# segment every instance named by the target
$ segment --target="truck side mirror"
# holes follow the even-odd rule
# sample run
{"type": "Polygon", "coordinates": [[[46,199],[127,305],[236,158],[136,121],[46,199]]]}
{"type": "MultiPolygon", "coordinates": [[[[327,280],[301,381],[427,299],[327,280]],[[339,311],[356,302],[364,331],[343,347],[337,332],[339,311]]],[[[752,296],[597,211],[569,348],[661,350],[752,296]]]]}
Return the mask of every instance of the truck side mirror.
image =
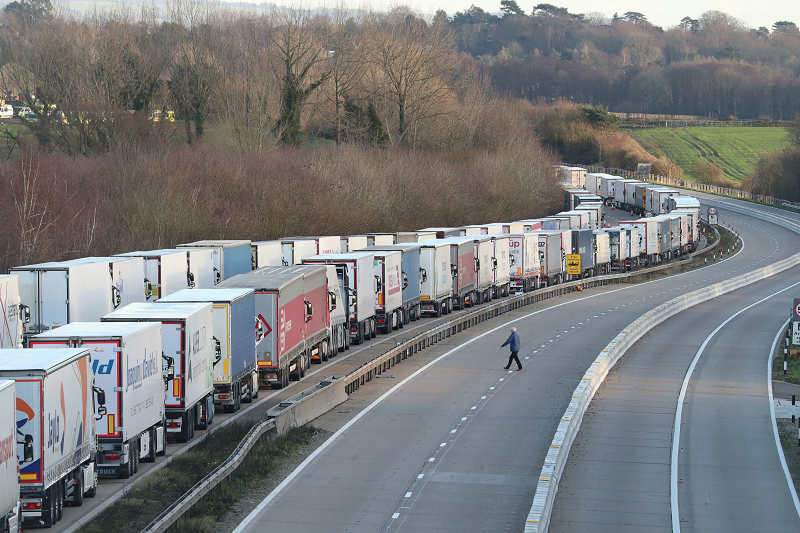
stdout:
{"type": "Polygon", "coordinates": [[[112,305],[114,309],[116,309],[120,306],[121,302],[121,294],[119,290],[116,286],[112,286],[111,289],[112,305]]]}
{"type": "Polygon", "coordinates": [[[375,287],[375,293],[377,294],[381,292],[382,288],[382,284],[381,280],[378,276],[374,276],[376,282],[375,287]]]}
{"type": "Polygon", "coordinates": [[[329,297],[329,310],[332,311],[337,308],[337,300],[336,296],[333,292],[329,291],[328,293],[329,297]]]}
{"type": "Polygon", "coordinates": [[[480,260],[476,258],[475,261],[475,269],[476,271],[480,270],[480,260]]]}
{"type": "Polygon", "coordinates": [[[23,435],[23,442],[19,443],[23,445],[23,463],[28,463],[34,461],[33,437],[29,434],[23,435]]]}
{"type": "Polygon", "coordinates": [[[453,278],[457,278],[458,276],[458,269],[457,265],[451,264],[451,274],[453,278]]]}
{"type": "Polygon", "coordinates": [[[153,286],[149,279],[145,278],[144,281],[145,291],[145,299],[148,300],[153,296],[153,286]]]}
{"type": "Polygon", "coordinates": [[[23,323],[26,324],[30,322],[31,318],[31,314],[29,306],[23,304],[19,304],[19,313],[21,318],[22,316],[23,323]]]}
{"type": "Polygon", "coordinates": [[[407,288],[409,284],[407,273],[403,272],[403,289],[407,288]]]}
{"type": "Polygon", "coordinates": [[[219,270],[220,269],[214,268],[214,275],[215,279],[214,283],[215,285],[220,283],[221,281],[221,274],[219,270]]]}
{"type": "Polygon", "coordinates": [[[196,287],[194,274],[190,271],[187,270],[187,282],[188,288],[192,289],[196,287]]]}
{"type": "Polygon", "coordinates": [[[165,383],[170,381],[174,379],[174,358],[166,356],[162,353],[162,358],[166,363],[166,373],[164,377],[165,383]]]}
{"type": "Polygon", "coordinates": [[[104,390],[98,387],[94,386],[93,390],[96,396],[97,403],[101,406],[105,404],[106,400],[105,394],[104,390]]]}
{"type": "Polygon", "coordinates": [[[493,270],[496,270],[497,268],[498,262],[496,258],[494,258],[492,259],[493,263],[493,270]]]}
{"type": "Polygon", "coordinates": [[[509,258],[509,264],[512,266],[516,264],[516,259],[514,255],[510,255],[509,258]]]}
{"type": "Polygon", "coordinates": [[[97,413],[96,417],[97,421],[107,414],[107,410],[105,406],[104,405],[100,405],[97,409],[97,413]]]}
{"type": "Polygon", "coordinates": [[[304,301],[306,310],[306,315],[305,322],[309,322],[313,317],[313,308],[311,303],[307,301],[304,301]]]}
{"type": "Polygon", "coordinates": [[[540,262],[544,262],[545,258],[545,254],[544,252],[540,250],[539,253],[540,262]]]}
{"type": "Polygon", "coordinates": [[[256,270],[256,259],[254,255],[251,255],[251,270],[256,270]]]}
{"type": "Polygon", "coordinates": [[[420,268],[420,275],[422,283],[427,281],[427,273],[426,269],[420,268]]]}

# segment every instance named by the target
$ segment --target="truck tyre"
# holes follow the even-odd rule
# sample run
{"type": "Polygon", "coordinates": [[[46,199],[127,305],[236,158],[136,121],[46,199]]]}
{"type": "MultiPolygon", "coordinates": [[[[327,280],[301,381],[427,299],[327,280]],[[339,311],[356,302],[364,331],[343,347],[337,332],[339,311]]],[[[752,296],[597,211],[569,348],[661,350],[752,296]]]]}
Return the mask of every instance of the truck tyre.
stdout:
{"type": "Polygon", "coordinates": [[[123,479],[128,479],[132,474],[133,467],[132,466],[132,454],[128,459],[127,463],[122,466],[119,471],[119,477],[123,479]]]}
{"type": "Polygon", "coordinates": [[[364,331],[366,324],[359,323],[357,326],[357,333],[356,337],[353,341],[354,346],[355,345],[359,345],[363,343],[364,341],[365,336],[364,331]]]}
{"type": "Polygon", "coordinates": [[[323,341],[320,345],[320,362],[325,362],[329,360],[329,345],[328,341],[323,341]]]}
{"type": "Polygon", "coordinates": [[[139,467],[140,444],[139,440],[137,438],[135,445],[135,450],[133,453],[133,472],[134,474],[138,473],[139,467]]]}
{"type": "Polygon", "coordinates": [[[435,308],[434,316],[438,318],[442,316],[443,311],[442,307],[443,308],[445,304],[445,302],[442,302],[438,304],[434,304],[434,310],[435,308]]]}
{"type": "Polygon", "coordinates": [[[241,401],[243,402],[241,403],[252,403],[253,399],[253,389],[251,381],[247,381],[247,383],[248,393],[242,397],[241,401]]]}
{"type": "Polygon", "coordinates": [[[344,352],[347,347],[347,339],[349,336],[349,331],[345,331],[344,325],[339,328],[337,328],[337,332],[338,330],[340,335],[338,340],[336,348],[337,352],[344,352]]]}
{"type": "Polygon", "coordinates": [[[401,330],[409,321],[409,316],[408,309],[404,308],[402,308],[399,312],[399,319],[398,326],[401,330]]]}
{"type": "Polygon", "coordinates": [[[83,505],[84,499],[84,489],[82,481],[82,473],[79,469],[75,478],[75,484],[73,489],[73,493],[72,497],[71,506],[79,507],[83,505]]]}
{"type": "Polygon", "coordinates": [[[42,520],[44,528],[50,528],[56,523],[56,506],[54,494],[55,487],[51,486],[46,492],[42,502],[42,520]]]}
{"type": "Polygon", "coordinates": [[[90,498],[94,498],[96,496],[97,492],[97,472],[95,471],[94,479],[92,481],[92,485],[89,489],[85,491],[85,495],[90,498]]]}
{"type": "Polygon", "coordinates": [[[148,432],[149,446],[149,452],[147,458],[147,462],[155,462],[156,457],[157,439],[157,433],[155,428],[151,428],[148,432]]]}

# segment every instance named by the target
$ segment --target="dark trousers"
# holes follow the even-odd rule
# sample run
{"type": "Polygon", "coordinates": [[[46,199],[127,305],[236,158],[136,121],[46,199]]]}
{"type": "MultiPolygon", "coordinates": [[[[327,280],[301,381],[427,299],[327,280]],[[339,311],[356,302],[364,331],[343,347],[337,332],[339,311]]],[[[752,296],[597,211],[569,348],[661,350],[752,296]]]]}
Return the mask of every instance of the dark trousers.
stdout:
{"type": "Polygon", "coordinates": [[[509,357],[509,359],[506,367],[504,368],[508,369],[511,365],[513,361],[515,361],[518,367],[518,369],[522,369],[522,365],[518,357],[518,352],[516,351],[512,351],[509,357]]]}

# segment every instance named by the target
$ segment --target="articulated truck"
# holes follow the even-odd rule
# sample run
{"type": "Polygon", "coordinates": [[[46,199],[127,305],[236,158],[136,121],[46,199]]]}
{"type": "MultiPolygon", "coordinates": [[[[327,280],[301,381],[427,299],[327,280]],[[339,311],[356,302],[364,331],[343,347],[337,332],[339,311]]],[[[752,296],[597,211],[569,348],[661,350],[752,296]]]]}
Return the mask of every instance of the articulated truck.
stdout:
{"type": "Polygon", "coordinates": [[[30,309],[21,301],[19,293],[19,277],[15,274],[9,275],[0,275],[0,310],[2,310],[2,321],[0,321],[0,349],[11,348],[21,348],[23,344],[23,335],[24,325],[30,321],[30,309]]]}
{"type": "Polygon", "coordinates": [[[16,453],[19,460],[20,495],[23,521],[33,526],[50,527],[62,518],[65,505],[82,506],[84,496],[92,497],[96,495],[97,480],[95,468],[97,441],[95,430],[95,414],[104,415],[105,392],[95,386],[90,352],[88,348],[66,348],[14,350],[0,350],[0,378],[16,381],[16,453]]]}
{"type": "Polygon", "coordinates": [[[0,531],[7,533],[18,533],[21,516],[19,474],[19,463],[15,452],[17,438],[16,427],[16,385],[14,380],[0,380],[0,447],[3,451],[0,455],[0,531]]]}
{"type": "Polygon", "coordinates": [[[162,370],[162,347],[161,328],[160,324],[131,323],[76,322],[57,329],[39,334],[31,339],[30,348],[57,349],[65,346],[90,349],[92,356],[92,368],[96,386],[107,392],[104,416],[98,418],[96,429],[98,444],[96,471],[102,477],[127,478],[138,472],[140,460],[155,461],[156,454],[165,452],[164,385],[162,370]]]}
{"type": "Polygon", "coordinates": [[[166,384],[165,399],[165,428],[167,437],[183,442],[189,441],[193,436],[195,429],[207,429],[214,417],[213,390],[213,368],[221,358],[213,336],[212,304],[208,302],[184,303],[162,303],[157,305],[143,303],[131,304],[103,317],[103,322],[154,322],[160,324],[164,372],[166,384]]]}

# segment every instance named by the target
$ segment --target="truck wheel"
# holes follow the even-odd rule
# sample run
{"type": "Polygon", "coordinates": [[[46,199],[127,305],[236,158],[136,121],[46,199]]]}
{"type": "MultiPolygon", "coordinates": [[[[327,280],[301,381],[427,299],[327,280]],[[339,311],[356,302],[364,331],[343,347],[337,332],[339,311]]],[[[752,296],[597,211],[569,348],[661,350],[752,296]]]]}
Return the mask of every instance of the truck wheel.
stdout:
{"type": "Polygon", "coordinates": [[[151,428],[148,432],[149,444],[149,452],[147,458],[147,462],[155,462],[156,458],[157,438],[157,433],[155,428],[151,428]]]}
{"type": "Polygon", "coordinates": [[[359,323],[357,326],[357,333],[356,337],[353,341],[354,346],[355,345],[359,345],[363,343],[365,338],[364,331],[364,330],[366,326],[367,325],[359,323]]]}
{"type": "Polygon", "coordinates": [[[242,403],[252,403],[253,399],[253,395],[252,390],[253,392],[252,382],[248,382],[247,385],[248,389],[248,393],[244,396],[241,398],[242,403]]]}
{"type": "Polygon", "coordinates": [[[75,479],[75,484],[73,489],[73,493],[72,497],[71,506],[79,507],[83,505],[84,499],[84,493],[82,479],[82,473],[79,468],[77,475],[75,479]]]}
{"type": "Polygon", "coordinates": [[[404,308],[399,311],[399,317],[398,326],[401,330],[409,321],[408,314],[408,310],[404,308]]]}
{"type": "Polygon", "coordinates": [[[392,329],[397,331],[400,327],[401,322],[402,324],[402,315],[400,310],[398,310],[393,313],[393,318],[392,329]]]}
{"type": "Polygon", "coordinates": [[[127,463],[121,467],[119,473],[119,477],[123,479],[128,479],[132,474],[133,467],[132,466],[132,457],[129,456],[127,463]]]}
{"type": "Polygon", "coordinates": [[[95,470],[94,478],[92,481],[92,487],[85,491],[85,495],[90,498],[94,498],[96,496],[97,492],[97,473],[95,470]]]}
{"type": "Polygon", "coordinates": [[[53,485],[51,488],[46,491],[42,504],[42,517],[43,527],[50,528],[56,523],[56,506],[54,494],[55,488],[53,485]]]}
{"type": "Polygon", "coordinates": [[[134,474],[138,473],[139,468],[140,456],[140,447],[141,445],[138,439],[137,439],[136,443],[136,447],[135,451],[133,455],[134,461],[134,474]]]}
{"type": "Polygon", "coordinates": [[[320,362],[325,362],[329,360],[329,345],[328,341],[323,341],[320,346],[320,362]]]}
{"type": "Polygon", "coordinates": [[[435,317],[441,317],[443,312],[442,308],[444,307],[445,303],[446,302],[442,302],[438,304],[434,304],[435,311],[434,314],[435,317]]]}
{"type": "Polygon", "coordinates": [[[336,349],[337,352],[344,352],[347,347],[347,339],[349,336],[349,332],[346,332],[344,326],[337,329],[340,335],[337,342],[336,349]]]}

